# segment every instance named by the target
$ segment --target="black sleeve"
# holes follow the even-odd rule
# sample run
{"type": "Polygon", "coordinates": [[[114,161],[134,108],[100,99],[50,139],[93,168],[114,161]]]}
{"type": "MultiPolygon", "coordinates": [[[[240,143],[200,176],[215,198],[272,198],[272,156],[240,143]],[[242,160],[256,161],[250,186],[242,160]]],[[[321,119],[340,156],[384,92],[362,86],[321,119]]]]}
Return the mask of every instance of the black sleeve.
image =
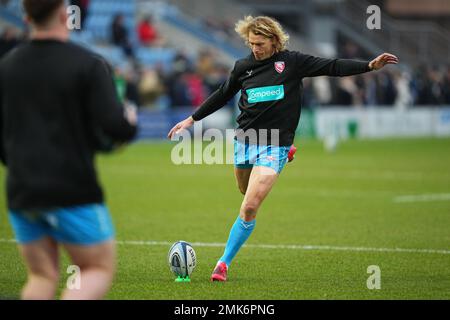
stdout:
{"type": "Polygon", "coordinates": [[[347,59],[328,59],[297,53],[297,65],[298,71],[302,77],[329,76],[347,76],[359,74],[371,71],[369,67],[369,61],[362,61],[347,59]]]}
{"type": "Polygon", "coordinates": [[[237,64],[236,63],[228,79],[212,94],[208,97],[192,116],[195,121],[199,121],[223,107],[230,99],[234,97],[241,87],[238,80],[237,64]]]}
{"type": "Polygon", "coordinates": [[[114,82],[113,77],[112,70],[103,59],[97,58],[88,75],[88,112],[93,126],[99,129],[109,138],[116,142],[124,142],[132,140],[136,134],[137,130],[136,126],[129,124],[124,115],[124,109],[119,99],[114,82]]]}

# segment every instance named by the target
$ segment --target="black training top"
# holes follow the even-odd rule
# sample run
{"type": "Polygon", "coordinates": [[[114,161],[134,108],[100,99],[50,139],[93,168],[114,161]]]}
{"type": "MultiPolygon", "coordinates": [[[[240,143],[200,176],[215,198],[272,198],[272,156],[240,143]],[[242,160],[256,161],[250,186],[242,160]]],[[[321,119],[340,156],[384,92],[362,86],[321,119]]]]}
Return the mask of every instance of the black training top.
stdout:
{"type": "Polygon", "coordinates": [[[102,58],[83,48],[72,43],[53,40],[34,40],[19,46],[0,61],[0,158],[7,166],[7,196],[9,208],[21,210],[37,209],[103,202],[103,194],[97,180],[94,164],[94,154],[99,148],[99,133],[109,141],[124,142],[133,138],[136,133],[136,127],[129,124],[124,116],[123,107],[119,101],[109,65],[102,58]]]}
{"type": "MultiPolygon", "coordinates": [[[[346,76],[358,74],[370,71],[369,61],[360,61],[344,59],[325,59],[287,50],[275,54],[270,58],[260,61],[256,60],[252,54],[245,58],[237,61],[227,81],[215,92],[211,95],[193,115],[195,121],[201,120],[224,106],[237,92],[241,90],[241,97],[239,101],[239,108],[241,112],[237,119],[239,127],[244,133],[251,129],[265,129],[270,130],[279,128],[279,145],[289,146],[293,143],[295,132],[299,122],[301,109],[302,79],[306,77],[325,76],[346,76]]],[[[276,141],[270,141],[270,135],[267,144],[277,144],[276,141]]]]}

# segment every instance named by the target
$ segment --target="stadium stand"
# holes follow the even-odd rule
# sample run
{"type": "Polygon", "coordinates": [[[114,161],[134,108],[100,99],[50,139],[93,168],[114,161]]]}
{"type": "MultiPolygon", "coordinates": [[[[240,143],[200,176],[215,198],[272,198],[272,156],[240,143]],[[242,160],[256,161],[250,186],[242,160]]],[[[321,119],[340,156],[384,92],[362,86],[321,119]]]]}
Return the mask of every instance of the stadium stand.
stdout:
{"type": "MultiPolygon", "coordinates": [[[[381,106],[403,110],[421,106],[450,106],[450,35],[439,25],[434,23],[432,17],[424,18],[412,29],[408,20],[391,17],[383,0],[376,1],[382,8],[383,33],[361,30],[360,25],[365,24],[367,1],[346,0],[338,2],[325,0],[318,2],[307,0],[300,7],[293,1],[284,0],[275,3],[263,0],[254,0],[243,3],[236,1],[217,0],[212,3],[206,0],[193,0],[188,2],[181,0],[165,1],[121,0],[90,0],[86,16],[80,31],[72,32],[71,39],[105,57],[127,82],[128,98],[143,109],[149,109],[152,115],[144,119],[154,119],[153,126],[161,130],[150,131],[151,124],[146,126],[148,136],[157,137],[156,132],[162,132],[161,123],[167,128],[172,120],[167,114],[156,114],[174,109],[184,114],[198,106],[199,102],[217,87],[217,82],[224,80],[234,61],[249,52],[234,32],[233,23],[246,14],[267,14],[275,16],[287,29],[291,35],[290,48],[314,55],[368,59],[383,51],[391,51],[397,54],[402,62],[399,67],[350,78],[325,78],[305,79],[303,103],[305,108],[313,110],[321,108],[338,106],[362,108],[377,108],[381,106]],[[156,46],[144,46],[138,40],[137,26],[145,16],[151,16],[153,25],[164,38],[163,44],[156,46]],[[112,43],[111,27],[113,19],[118,13],[124,17],[124,25],[133,53],[131,57],[112,43]],[[209,67],[205,68],[202,52],[209,51],[209,67]],[[426,37],[428,42],[415,41],[426,37]],[[437,62],[424,64],[423,60],[437,62]]],[[[0,25],[2,48],[8,48],[11,43],[11,27],[26,34],[19,0],[11,0],[0,6],[0,25]]]]}

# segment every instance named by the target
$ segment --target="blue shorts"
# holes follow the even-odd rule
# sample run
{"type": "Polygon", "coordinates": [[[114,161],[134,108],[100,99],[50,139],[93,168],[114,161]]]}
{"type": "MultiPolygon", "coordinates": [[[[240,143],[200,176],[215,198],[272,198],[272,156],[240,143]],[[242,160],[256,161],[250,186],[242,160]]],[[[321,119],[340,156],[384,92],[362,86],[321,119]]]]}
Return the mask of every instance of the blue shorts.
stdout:
{"type": "Polygon", "coordinates": [[[236,168],[242,169],[251,168],[254,166],[264,166],[272,168],[279,174],[280,174],[288,160],[288,154],[291,146],[260,145],[243,143],[235,139],[234,142],[234,163],[236,168]]]}
{"type": "Polygon", "coordinates": [[[45,236],[49,236],[59,242],[63,243],[81,245],[94,245],[114,238],[115,232],[109,212],[106,206],[102,204],[90,204],[77,206],[51,209],[49,210],[21,211],[9,210],[9,218],[11,223],[18,243],[24,244],[38,240],[45,236]]]}

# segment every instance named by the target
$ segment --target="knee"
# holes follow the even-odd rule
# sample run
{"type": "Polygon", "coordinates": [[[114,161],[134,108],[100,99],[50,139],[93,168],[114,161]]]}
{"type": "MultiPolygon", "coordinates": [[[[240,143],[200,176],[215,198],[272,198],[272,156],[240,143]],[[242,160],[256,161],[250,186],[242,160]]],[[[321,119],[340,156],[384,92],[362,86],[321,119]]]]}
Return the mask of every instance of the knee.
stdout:
{"type": "Polygon", "coordinates": [[[256,202],[252,202],[250,201],[243,204],[243,214],[248,217],[256,216],[259,206],[256,202]]]}

